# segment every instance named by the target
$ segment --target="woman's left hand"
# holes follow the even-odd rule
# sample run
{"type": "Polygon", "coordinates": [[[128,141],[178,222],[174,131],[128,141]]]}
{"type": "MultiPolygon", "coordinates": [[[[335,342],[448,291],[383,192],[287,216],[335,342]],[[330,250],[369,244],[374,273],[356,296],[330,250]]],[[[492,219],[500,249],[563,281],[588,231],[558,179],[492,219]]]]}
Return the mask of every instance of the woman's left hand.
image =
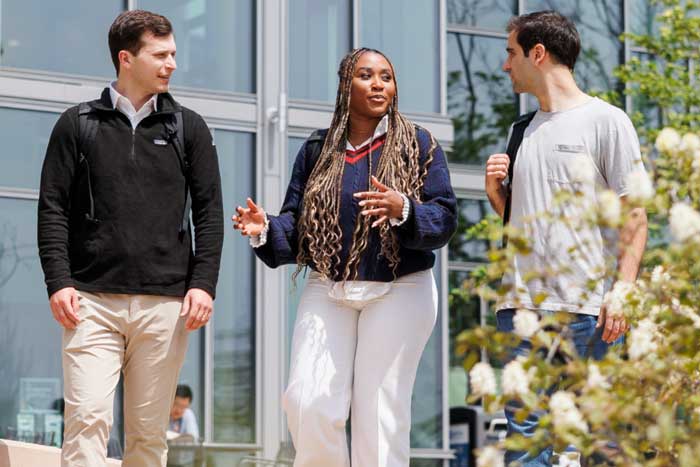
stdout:
{"type": "Polygon", "coordinates": [[[372,176],[371,183],[379,191],[373,191],[359,192],[354,194],[355,197],[363,200],[358,203],[363,208],[362,215],[369,216],[378,216],[378,219],[373,222],[372,227],[376,227],[386,222],[390,219],[401,219],[403,210],[403,197],[396,191],[391,189],[380,182],[376,177],[372,176]]]}

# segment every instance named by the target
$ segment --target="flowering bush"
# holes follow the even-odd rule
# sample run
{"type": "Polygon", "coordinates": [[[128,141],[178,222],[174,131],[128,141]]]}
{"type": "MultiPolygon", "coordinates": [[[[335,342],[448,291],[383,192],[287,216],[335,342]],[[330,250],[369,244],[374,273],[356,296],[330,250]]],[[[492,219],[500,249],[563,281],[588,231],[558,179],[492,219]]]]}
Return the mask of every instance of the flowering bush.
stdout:
{"type": "MultiPolygon", "coordinates": [[[[670,236],[657,225],[649,228],[656,233],[645,252],[644,267],[635,283],[616,282],[604,299],[609,314],[624,316],[631,327],[625,343],[608,352],[604,360],[592,361],[578,358],[572,343],[568,340],[567,313],[540,316],[531,311],[519,310],[514,317],[514,333],[501,334],[488,325],[465,332],[458,337],[457,348],[466,355],[465,367],[470,368],[471,401],[480,399],[488,411],[500,410],[506,402],[515,399],[521,403],[517,415],[523,417],[533,411],[547,411],[540,421],[538,434],[534,438],[510,437],[499,448],[537,452],[551,444],[557,453],[574,444],[589,462],[623,466],[700,466],[700,370],[700,169],[700,138],[698,134],[666,128],[656,138],[656,156],[651,179],[643,170],[628,177],[629,194],[625,203],[620,204],[617,195],[605,192],[597,194],[601,201],[595,206],[587,206],[577,188],[557,194],[556,208],[539,216],[553,222],[575,223],[578,229],[592,222],[612,227],[622,226],[633,207],[645,207],[652,219],[668,223],[670,236]],[[482,349],[486,349],[492,361],[504,361],[521,338],[527,338],[533,345],[528,357],[519,357],[503,367],[501,389],[497,391],[494,371],[489,363],[479,362],[482,349]],[[576,213],[576,219],[564,219],[564,213],[576,213]]],[[[497,221],[485,220],[474,228],[472,233],[491,240],[490,263],[474,273],[464,292],[475,290],[488,300],[498,301],[508,289],[498,282],[516,254],[528,254],[530,238],[506,226],[509,240],[506,248],[499,248],[503,229],[497,221]]],[[[503,461],[491,449],[485,450],[478,466],[501,466],[503,461]]],[[[613,264],[599,274],[600,280],[616,279],[613,264]]],[[[559,271],[549,270],[540,274],[544,278],[559,271]]],[[[578,183],[589,183],[585,175],[578,183]]]]}

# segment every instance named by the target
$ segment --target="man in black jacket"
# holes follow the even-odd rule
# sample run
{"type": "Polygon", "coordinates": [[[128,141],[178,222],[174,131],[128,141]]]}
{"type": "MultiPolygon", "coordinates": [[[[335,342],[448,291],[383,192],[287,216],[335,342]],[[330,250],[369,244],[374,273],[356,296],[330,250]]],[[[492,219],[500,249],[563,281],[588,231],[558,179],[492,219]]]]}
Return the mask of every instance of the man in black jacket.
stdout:
{"type": "Polygon", "coordinates": [[[137,9],[120,14],[109,29],[109,46],[118,77],[98,100],[68,109],[59,119],[51,136],[42,172],[38,219],[38,244],[53,316],[64,327],[63,354],[65,409],[65,431],[62,466],[103,466],[112,419],[113,397],[121,371],[124,375],[124,410],[126,445],[123,466],[165,466],[167,448],[165,435],[180,368],[186,352],[187,332],[205,325],[211,316],[223,240],[222,203],[217,154],[208,128],[200,115],[179,105],[167,91],[171,75],[175,70],[175,43],[170,22],[165,17],[137,9]],[[195,234],[193,251],[189,225],[190,197],[195,234]]]}

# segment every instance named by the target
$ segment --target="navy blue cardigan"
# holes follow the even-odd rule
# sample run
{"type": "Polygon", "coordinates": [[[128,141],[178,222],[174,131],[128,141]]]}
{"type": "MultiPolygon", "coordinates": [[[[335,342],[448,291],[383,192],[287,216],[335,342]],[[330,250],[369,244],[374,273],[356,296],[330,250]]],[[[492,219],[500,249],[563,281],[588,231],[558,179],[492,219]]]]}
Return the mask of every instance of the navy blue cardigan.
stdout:
{"type": "MultiPolygon", "coordinates": [[[[442,149],[438,146],[435,151],[425,179],[420,202],[409,198],[411,204],[408,219],[402,225],[395,227],[400,245],[400,262],[396,271],[396,277],[432,268],[435,261],[434,250],[446,245],[455,230],[457,222],[456,200],[451,184],[446,160],[442,149]]],[[[306,182],[313,167],[311,144],[308,139],[301,148],[296,159],[284,203],[278,216],[268,215],[269,227],[266,244],[255,249],[255,253],[264,263],[273,268],[286,264],[295,264],[298,250],[298,235],[296,224],[300,214],[306,182]]],[[[369,158],[348,155],[346,159],[342,182],[340,220],[343,246],[340,255],[340,262],[333,280],[341,280],[351,245],[352,235],[360,208],[358,201],[352,195],[357,192],[367,190],[368,180],[369,158]]],[[[381,245],[378,229],[372,229],[367,247],[359,263],[357,280],[389,282],[395,278],[387,259],[380,255],[381,245]]],[[[420,161],[424,164],[430,144],[430,136],[426,130],[418,127],[417,135],[420,149],[420,161]]],[[[376,169],[381,150],[376,143],[371,154],[373,174],[376,169]]]]}

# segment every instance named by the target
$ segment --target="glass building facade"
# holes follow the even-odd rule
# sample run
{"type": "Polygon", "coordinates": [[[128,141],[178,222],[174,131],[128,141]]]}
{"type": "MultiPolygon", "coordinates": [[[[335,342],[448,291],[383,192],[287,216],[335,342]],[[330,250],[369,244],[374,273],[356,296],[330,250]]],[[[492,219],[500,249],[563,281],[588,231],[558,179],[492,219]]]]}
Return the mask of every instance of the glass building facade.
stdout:
{"type": "MultiPolygon", "coordinates": [[[[0,180],[0,350],[0,437],[60,446],[61,330],[49,311],[36,245],[36,212],[41,165],[51,129],[63,109],[94,97],[115,77],[107,45],[107,31],[116,14],[126,9],[144,8],[167,15],[174,25],[178,51],[172,93],[181,103],[200,113],[209,125],[218,149],[226,214],[251,195],[272,213],[281,205],[295,153],[312,130],[328,126],[335,98],[338,62],[350,48],[362,46],[383,50],[396,66],[401,110],[417,123],[431,130],[448,152],[453,184],[459,197],[460,231],[441,252],[435,270],[441,299],[439,320],[421,361],[413,399],[412,466],[447,466],[451,455],[448,436],[450,407],[464,405],[467,377],[452,347],[459,331],[494,319],[487,302],[450,296],[473,268],[484,262],[487,245],[466,238],[464,230],[491,212],[483,190],[483,163],[491,152],[503,152],[508,126],[516,115],[534,108],[534,100],[513,94],[508,77],[500,68],[505,58],[505,26],[512,15],[543,9],[556,9],[573,18],[582,33],[583,51],[575,77],[584,90],[598,92],[621,89],[611,71],[626,59],[645,52],[619,40],[622,31],[654,31],[654,7],[644,0],[222,0],[2,0],[0,8],[0,180]]],[[[290,334],[303,281],[291,282],[292,267],[271,270],[255,259],[248,244],[227,225],[215,311],[210,325],[192,334],[180,381],[191,386],[209,466],[233,465],[245,456],[273,457],[290,442],[279,400],[287,377],[290,334]]],[[[121,410],[116,403],[114,437],[121,437],[121,410]]],[[[633,102],[621,98],[619,103],[629,109],[633,102]]]]}

